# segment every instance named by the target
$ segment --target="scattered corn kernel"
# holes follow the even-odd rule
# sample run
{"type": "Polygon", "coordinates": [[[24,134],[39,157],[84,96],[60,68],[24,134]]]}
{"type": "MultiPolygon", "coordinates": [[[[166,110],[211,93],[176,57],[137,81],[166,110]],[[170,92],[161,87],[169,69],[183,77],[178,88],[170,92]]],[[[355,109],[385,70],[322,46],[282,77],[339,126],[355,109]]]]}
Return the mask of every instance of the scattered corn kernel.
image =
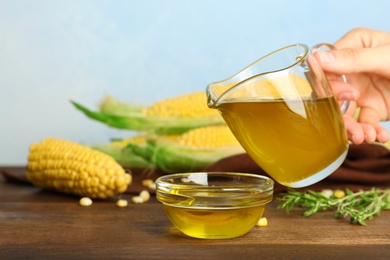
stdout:
{"type": "Polygon", "coordinates": [[[326,197],[329,198],[333,195],[333,191],[330,189],[325,189],[321,191],[321,194],[326,197]]]}
{"type": "Polygon", "coordinates": [[[267,218],[263,217],[261,218],[260,218],[258,222],[257,221],[256,226],[263,227],[268,225],[268,223],[267,218]]]}
{"type": "Polygon", "coordinates": [[[144,187],[148,187],[150,185],[154,183],[155,182],[151,179],[144,179],[142,182],[142,184],[144,187]]]}
{"type": "Polygon", "coordinates": [[[91,206],[93,202],[92,199],[91,199],[88,197],[83,197],[79,200],[79,204],[82,206],[91,206]]]}
{"type": "Polygon", "coordinates": [[[148,185],[148,188],[152,190],[155,190],[156,188],[156,184],[154,183],[150,183],[152,184],[148,185]]]}
{"type": "Polygon", "coordinates": [[[132,196],[132,202],[136,204],[140,204],[144,203],[144,201],[142,197],[138,196],[134,196],[133,198],[132,196]]]}
{"type": "Polygon", "coordinates": [[[142,184],[143,186],[148,188],[154,190],[156,189],[156,185],[154,181],[151,179],[144,179],[142,182],[142,184]]]}
{"type": "Polygon", "coordinates": [[[343,198],[345,196],[345,192],[341,190],[336,190],[335,192],[334,190],[333,197],[336,198],[343,198]]]}
{"type": "Polygon", "coordinates": [[[139,195],[132,198],[132,202],[136,204],[141,204],[147,202],[150,198],[150,193],[146,190],[142,190],[144,191],[141,191],[139,195]]]}
{"type": "Polygon", "coordinates": [[[150,199],[150,193],[146,190],[144,190],[140,192],[139,197],[141,197],[145,203],[146,202],[150,199]]]}
{"type": "Polygon", "coordinates": [[[116,202],[116,206],[121,207],[127,207],[128,205],[128,201],[124,199],[120,199],[116,202]]]}
{"type": "Polygon", "coordinates": [[[181,177],[181,181],[184,183],[188,183],[191,182],[188,178],[184,177],[182,179],[181,177]]]}

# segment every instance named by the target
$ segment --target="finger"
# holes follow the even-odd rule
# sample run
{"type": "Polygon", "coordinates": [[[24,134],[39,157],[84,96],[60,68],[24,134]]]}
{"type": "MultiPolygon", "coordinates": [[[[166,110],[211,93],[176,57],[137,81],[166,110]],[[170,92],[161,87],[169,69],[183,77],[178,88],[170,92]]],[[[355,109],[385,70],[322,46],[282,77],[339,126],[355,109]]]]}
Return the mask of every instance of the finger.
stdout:
{"type": "Polygon", "coordinates": [[[356,100],[359,98],[360,94],[359,90],[354,87],[349,83],[342,81],[340,81],[337,77],[327,76],[329,80],[329,82],[332,88],[333,93],[337,100],[349,100],[351,101],[356,100]]]}
{"type": "Polygon", "coordinates": [[[385,128],[379,125],[375,128],[377,135],[376,141],[380,142],[381,143],[385,143],[389,141],[390,135],[389,131],[385,128]]]}
{"type": "Polygon", "coordinates": [[[389,138],[389,134],[387,130],[379,125],[380,119],[379,121],[379,116],[375,109],[373,109],[369,107],[362,107],[359,116],[358,120],[363,126],[364,124],[363,130],[365,134],[365,141],[369,143],[372,142],[376,141],[381,142],[387,142],[388,138],[389,138]]]}
{"type": "Polygon", "coordinates": [[[363,123],[371,125],[375,127],[378,126],[380,121],[379,114],[376,110],[370,107],[362,107],[361,106],[359,115],[358,120],[359,123],[363,123]]]}
{"type": "Polygon", "coordinates": [[[334,96],[340,107],[340,108],[344,106],[344,102],[349,101],[349,105],[347,111],[343,111],[344,114],[347,114],[353,117],[355,114],[357,107],[356,102],[354,101],[358,100],[359,96],[360,96],[360,92],[350,84],[346,82],[337,80],[337,79],[334,80],[330,79],[329,82],[332,88],[332,91],[334,96]]]}
{"type": "Polygon", "coordinates": [[[373,29],[360,27],[361,28],[355,28],[349,31],[336,42],[335,41],[334,45],[337,49],[352,48],[369,48],[376,47],[381,45],[390,44],[390,34],[389,32],[374,30],[373,29]]]}
{"type": "Polygon", "coordinates": [[[355,121],[351,118],[345,118],[345,125],[347,132],[348,138],[352,143],[356,144],[369,143],[373,143],[377,138],[377,133],[375,129],[372,125],[361,123],[359,123],[355,121]]]}
{"type": "Polygon", "coordinates": [[[367,124],[359,123],[361,126],[364,133],[364,142],[369,143],[378,142],[382,143],[386,143],[387,142],[389,138],[389,134],[386,128],[383,127],[379,125],[375,126],[367,124]]]}
{"type": "Polygon", "coordinates": [[[374,126],[368,124],[360,123],[356,122],[353,118],[346,115],[344,118],[345,127],[347,132],[348,140],[355,144],[361,144],[365,142],[367,143],[371,143],[376,141],[381,143],[385,143],[389,141],[390,135],[387,129],[383,127],[378,125],[374,127],[374,126]]]}
{"type": "Polygon", "coordinates": [[[344,115],[344,122],[347,134],[350,141],[355,144],[360,144],[364,142],[364,132],[362,126],[354,120],[351,116],[347,115],[344,115]]]}
{"type": "Polygon", "coordinates": [[[371,73],[372,73],[384,76],[390,76],[390,71],[386,68],[390,67],[390,59],[383,59],[383,57],[390,56],[390,45],[386,45],[375,48],[359,48],[361,49],[354,48],[332,51],[320,51],[316,52],[316,56],[320,62],[321,66],[325,71],[332,72],[339,74],[371,73]]]}
{"type": "Polygon", "coordinates": [[[377,133],[373,125],[361,123],[360,124],[363,130],[364,134],[364,142],[368,143],[372,143],[376,140],[377,136],[377,133]]]}
{"type": "Polygon", "coordinates": [[[355,119],[355,116],[356,118],[360,111],[360,110],[357,105],[356,102],[352,101],[349,104],[349,106],[347,110],[344,114],[347,115],[351,116],[350,117],[355,119]]]}

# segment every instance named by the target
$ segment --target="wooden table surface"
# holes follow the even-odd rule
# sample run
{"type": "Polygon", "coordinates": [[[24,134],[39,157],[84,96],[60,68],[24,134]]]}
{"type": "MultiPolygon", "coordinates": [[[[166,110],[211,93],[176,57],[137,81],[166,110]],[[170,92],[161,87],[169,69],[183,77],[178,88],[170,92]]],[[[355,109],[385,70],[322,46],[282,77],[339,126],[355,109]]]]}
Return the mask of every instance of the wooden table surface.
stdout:
{"type": "MultiPolygon", "coordinates": [[[[171,225],[160,203],[153,197],[145,204],[131,204],[125,208],[115,207],[115,200],[97,201],[90,207],[79,206],[77,197],[45,191],[35,187],[7,182],[0,175],[0,259],[124,259],[240,259],[353,259],[390,259],[390,211],[386,211],[365,226],[354,225],[345,220],[333,218],[333,212],[323,212],[307,218],[302,216],[302,210],[298,209],[289,214],[277,208],[276,200],[267,205],[265,216],[268,220],[268,227],[256,227],[246,235],[238,238],[225,240],[206,240],[191,238],[182,234],[171,225]]],[[[133,195],[125,194],[123,198],[130,200],[133,195]]]]}

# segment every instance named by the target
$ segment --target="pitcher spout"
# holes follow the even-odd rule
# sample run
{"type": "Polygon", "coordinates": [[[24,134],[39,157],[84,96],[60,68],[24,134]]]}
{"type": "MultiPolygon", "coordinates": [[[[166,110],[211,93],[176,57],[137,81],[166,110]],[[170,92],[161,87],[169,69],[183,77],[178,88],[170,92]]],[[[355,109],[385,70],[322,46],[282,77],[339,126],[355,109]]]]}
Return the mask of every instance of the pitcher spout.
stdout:
{"type": "Polygon", "coordinates": [[[213,109],[217,108],[215,106],[215,98],[214,100],[210,92],[210,85],[208,85],[206,89],[207,102],[207,106],[212,109],[213,109]]]}
{"type": "Polygon", "coordinates": [[[309,50],[307,46],[303,44],[294,44],[271,53],[259,59],[232,76],[224,80],[211,83],[206,87],[207,101],[208,108],[218,109],[219,105],[223,103],[240,100],[245,100],[258,97],[273,98],[277,96],[273,81],[265,81],[270,78],[280,77],[281,75],[288,74],[288,70],[298,65],[302,66],[309,50]],[[287,52],[287,59],[284,59],[286,55],[287,52]]]}

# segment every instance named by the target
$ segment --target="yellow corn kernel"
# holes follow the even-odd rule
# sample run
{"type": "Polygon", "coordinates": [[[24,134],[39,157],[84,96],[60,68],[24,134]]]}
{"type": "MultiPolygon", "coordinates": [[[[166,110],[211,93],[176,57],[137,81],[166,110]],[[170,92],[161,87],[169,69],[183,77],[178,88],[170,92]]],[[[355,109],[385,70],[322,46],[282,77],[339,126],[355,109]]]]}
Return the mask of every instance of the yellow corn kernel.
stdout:
{"type": "Polygon", "coordinates": [[[147,139],[147,137],[143,135],[138,135],[131,137],[122,139],[120,140],[115,140],[111,142],[111,144],[113,147],[122,148],[126,146],[131,143],[132,144],[141,144],[146,143],[147,139]]]}
{"type": "Polygon", "coordinates": [[[154,181],[151,179],[144,179],[142,182],[142,186],[146,187],[152,190],[155,190],[156,188],[156,186],[155,181],[154,181]]]}
{"type": "Polygon", "coordinates": [[[215,148],[227,146],[235,146],[239,145],[238,141],[230,130],[227,125],[218,125],[216,126],[209,126],[197,128],[190,130],[179,136],[177,141],[180,145],[197,148],[215,148]]]}
{"type": "Polygon", "coordinates": [[[256,226],[263,227],[267,226],[268,224],[267,218],[263,217],[261,218],[260,218],[258,222],[257,221],[256,226]]]}
{"type": "Polygon", "coordinates": [[[116,206],[121,207],[127,207],[128,205],[128,201],[124,199],[120,199],[116,202],[116,206]]]}
{"type": "Polygon", "coordinates": [[[144,201],[142,197],[138,196],[134,196],[133,198],[132,196],[132,202],[136,204],[140,204],[144,203],[144,201]]]}
{"type": "Polygon", "coordinates": [[[148,186],[148,188],[152,190],[156,190],[156,183],[152,182],[154,183],[150,183],[148,186]]]}
{"type": "Polygon", "coordinates": [[[202,91],[170,98],[157,102],[151,106],[147,108],[142,110],[142,113],[148,116],[169,117],[196,117],[215,116],[219,113],[214,109],[210,109],[207,105],[207,97],[204,91],[202,91]]]}
{"type": "Polygon", "coordinates": [[[140,192],[138,196],[136,196],[132,197],[132,202],[136,204],[141,204],[147,202],[150,198],[150,193],[146,190],[144,190],[140,192]]]}
{"type": "Polygon", "coordinates": [[[116,187],[120,188],[121,187],[125,185],[126,183],[126,181],[124,177],[122,176],[118,176],[120,177],[116,178],[115,183],[116,187]]]}
{"type": "Polygon", "coordinates": [[[143,200],[143,202],[147,202],[150,198],[150,193],[146,190],[144,190],[140,192],[139,197],[141,197],[143,200]]]}
{"type": "Polygon", "coordinates": [[[182,179],[181,177],[181,182],[184,183],[189,183],[192,181],[188,179],[190,178],[184,177],[182,179]]]}
{"type": "Polygon", "coordinates": [[[145,179],[143,180],[142,181],[142,186],[147,187],[153,183],[155,182],[151,179],[145,179]]]}
{"type": "Polygon", "coordinates": [[[91,198],[100,198],[104,199],[126,191],[128,186],[131,182],[131,174],[127,173],[113,158],[103,153],[75,143],[65,140],[53,138],[46,138],[38,144],[34,144],[30,146],[30,152],[28,157],[27,172],[27,179],[34,185],[43,188],[55,190],[66,193],[70,193],[91,198]]]}
{"type": "Polygon", "coordinates": [[[89,197],[83,197],[79,200],[79,204],[82,206],[91,206],[93,202],[89,197]]]}
{"type": "Polygon", "coordinates": [[[329,198],[333,195],[333,191],[330,189],[323,189],[321,192],[322,195],[328,198],[329,198]]]}
{"type": "Polygon", "coordinates": [[[345,192],[342,190],[336,190],[335,192],[334,190],[333,197],[336,198],[343,198],[345,196],[345,192]]]}

